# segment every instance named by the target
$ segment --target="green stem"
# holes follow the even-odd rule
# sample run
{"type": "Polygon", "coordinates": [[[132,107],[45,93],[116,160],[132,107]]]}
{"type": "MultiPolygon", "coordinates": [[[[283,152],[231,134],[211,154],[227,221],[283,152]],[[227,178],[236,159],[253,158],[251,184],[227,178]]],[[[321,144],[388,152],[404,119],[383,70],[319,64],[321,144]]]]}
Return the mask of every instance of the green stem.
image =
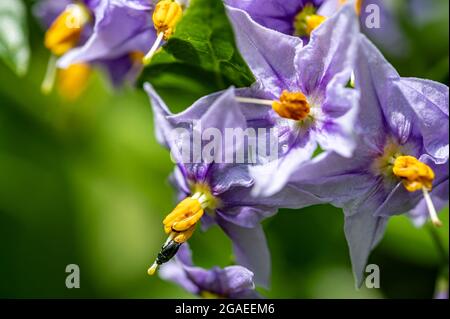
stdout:
{"type": "Polygon", "coordinates": [[[440,261],[442,266],[448,266],[449,262],[449,256],[446,250],[442,241],[441,237],[437,231],[436,227],[431,225],[426,226],[431,237],[440,257],[440,261]]]}

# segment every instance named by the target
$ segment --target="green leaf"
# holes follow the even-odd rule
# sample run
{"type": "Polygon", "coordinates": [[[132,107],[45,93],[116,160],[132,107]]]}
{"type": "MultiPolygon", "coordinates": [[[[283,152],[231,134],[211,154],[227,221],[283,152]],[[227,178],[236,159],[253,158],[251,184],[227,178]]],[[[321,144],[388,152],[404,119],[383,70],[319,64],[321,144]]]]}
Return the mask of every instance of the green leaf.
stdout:
{"type": "Polygon", "coordinates": [[[26,8],[21,0],[0,0],[0,57],[17,75],[21,76],[25,74],[28,68],[29,57],[30,53],[28,45],[28,36],[26,18],[26,8]]]}
{"type": "Polygon", "coordinates": [[[163,72],[171,72],[184,75],[194,81],[201,82],[208,87],[208,91],[220,90],[232,85],[239,87],[247,86],[254,82],[253,76],[236,47],[233,32],[226,15],[224,6],[221,0],[192,0],[185,12],[174,33],[159,53],[155,55],[149,67],[144,70],[141,81],[152,81],[163,72]]]}

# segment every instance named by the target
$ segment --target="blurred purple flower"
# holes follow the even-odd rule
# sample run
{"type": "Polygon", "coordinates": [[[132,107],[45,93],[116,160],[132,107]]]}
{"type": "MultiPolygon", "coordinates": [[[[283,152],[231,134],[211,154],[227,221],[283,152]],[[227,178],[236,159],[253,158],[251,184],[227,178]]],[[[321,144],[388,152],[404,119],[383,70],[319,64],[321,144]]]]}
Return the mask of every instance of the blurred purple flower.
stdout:
{"type": "MultiPolygon", "coordinates": [[[[156,38],[151,18],[152,2],[145,0],[107,0],[103,1],[97,0],[84,0],[83,2],[92,15],[92,19],[83,29],[81,37],[76,47],[70,50],[58,59],[57,66],[66,70],[71,64],[87,63],[105,70],[110,77],[113,86],[119,86],[125,83],[133,83],[142,69],[142,57],[156,38]]],[[[34,13],[47,29],[54,21],[69,5],[77,2],[73,0],[42,0],[35,5],[34,13]]]]}
{"type": "Polygon", "coordinates": [[[156,38],[156,32],[153,26],[151,16],[153,7],[152,1],[146,0],[108,0],[102,1],[93,9],[93,13],[95,22],[92,34],[83,46],[77,48],[72,50],[62,57],[59,62],[59,66],[64,68],[73,63],[89,63],[98,61],[119,60],[133,52],[140,52],[143,54],[148,51],[150,47],[156,38]]]}
{"type": "Polygon", "coordinates": [[[162,266],[159,273],[161,278],[174,282],[178,284],[190,293],[206,298],[252,299],[261,298],[255,290],[255,286],[253,280],[253,273],[247,269],[241,266],[228,266],[224,268],[214,267],[208,270],[194,266],[192,261],[191,252],[187,243],[179,248],[179,250],[175,258],[162,266]]]}
{"type": "Polygon", "coordinates": [[[323,202],[329,202],[344,209],[345,219],[345,231],[357,284],[361,284],[366,263],[370,252],[382,237],[388,217],[397,214],[405,213],[410,210],[423,212],[422,191],[407,191],[402,179],[393,172],[396,159],[403,156],[412,156],[429,166],[434,172],[433,189],[430,193],[440,208],[443,201],[448,201],[448,186],[449,120],[448,87],[440,83],[414,78],[402,78],[367,38],[361,34],[358,63],[355,70],[356,86],[361,92],[361,109],[358,117],[360,138],[352,159],[344,158],[333,152],[324,153],[305,164],[292,175],[288,185],[296,188],[323,202]]]}
{"type": "Polygon", "coordinates": [[[247,13],[230,7],[228,13],[235,28],[242,31],[237,36],[237,41],[243,56],[258,81],[251,88],[238,91],[238,100],[249,121],[257,122],[261,125],[278,128],[280,152],[279,159],[266,164],[249,168],[255,180],[254,194],[269,196],[280,190],[285,184],[292,172],[298,168],[303,162],[311,158],[318,145],[325,150],[332,150],[345,157],[350,157],[355,146],[354,123],[357,112],[359,95],[358,91],[348,86],[354,66],[357,48],[356,42],[359,32],[358,22],[353,5],[346,5],[336,15],[325,21],[319,29],[312,34],[309,44],[303,47],[300,39],[262,28],[249,20],[247,13]],[[274,108],[279,101],[281,107],[280,111],[274,108]],[[299,118],[296,111],[303,112],[299,118]],[[292,101],[283,102],[284,97],[292,101]],[[284,114],[284,108],[289,112],[284,114]],[[288,110],[293,106],[294,111],[288,110]]]}

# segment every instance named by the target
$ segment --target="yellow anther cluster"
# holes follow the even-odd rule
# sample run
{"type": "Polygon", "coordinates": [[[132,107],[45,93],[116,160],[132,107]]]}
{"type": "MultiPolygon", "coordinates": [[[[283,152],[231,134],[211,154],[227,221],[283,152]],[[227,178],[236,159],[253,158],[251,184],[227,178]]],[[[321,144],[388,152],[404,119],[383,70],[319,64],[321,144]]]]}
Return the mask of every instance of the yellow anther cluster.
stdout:
{"type": "Polygon", "coordinates": [[[163,222],[166,234],[175,233],[173,239],[176,243],[184,243],[190,238],[194,231],[197,223],[203,215],[204,211],[199,200],[189,197],[179,203],[171,213],[167,215],[163,222]]]}
{"type": "Polygon", "coordinates": [[[435,177],[433,170],[427,165],[421,162],[413,156],[398,156],[395,160],[394,165],[392,169],[395,176],[399,177],[402,181],[404,186],[409,192],[413,192],[424,188],[429,191],[432,189],[432,183],[435,177]]]}
{"type": "Polygon", "coordinates": [[[272,106],[273,110],[280,116],[284,118],[295,120],[299,121],[307,118],[310,112],[310,106],[305,95],[300,92],[289,92],[286,90],[284,90],[281,95],[279,101],[273,101],[272,106]]]}
{"type": "Polygon", "coordinates": [[[68,6],[55,20],[45,34],[44,44],[54,55],[58,56],[62,55],[77,45],[79,41],[83,28],[89,20],[90,16],[88,11],[82,4],[74,4],[68,6]]]}
{"type": "Polygon", "coordinates": [[[158,2],[156,6],[152,17],[155,29],[157,30],[157,33],[164,33],[164,39],[167,40],[171,36],[175,29],[176,25],[182,16],[182,7],[178,2],[170,0],[163,0],[158,2]]]}

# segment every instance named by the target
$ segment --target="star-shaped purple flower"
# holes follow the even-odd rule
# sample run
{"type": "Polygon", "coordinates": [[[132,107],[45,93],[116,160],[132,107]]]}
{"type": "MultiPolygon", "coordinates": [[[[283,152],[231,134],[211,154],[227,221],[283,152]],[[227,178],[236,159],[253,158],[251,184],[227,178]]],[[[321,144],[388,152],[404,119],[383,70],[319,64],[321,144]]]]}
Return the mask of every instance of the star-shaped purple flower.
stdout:
{"type": "Polygon", "coordinates": [[[291,174],[295,170],[305,161],[310,159],[318,148],[334,151],[345,157],[351,157],[355,144],[354,125],[358,106],[359,92],[348,85],[352,75],[357,48],[356,42],[359,32],[359,24],[352,5],[346,5],[335,15],[326,21],[312,35],[309,44],[303,47],[300,39],[269,30],[253,23],[244,11],[228,7],[228,13],[236,30],[242,30],[237,35],[237,42],[242,54],[252,71],[257,81],[250,89],[238,91],[238,100],[247,116],[248,121],[257,123],[264,126],[277,128],[280,148],[279,159],[262,165],[249,168],[255,180],[254,194],[269,196],[280,190],[285,184],[291,174]]]}
{"type": "MultiPolygon", "coordinates": [[[[279,207],[291,207],[291,203],[295,198],[293,190],[287,187],[274,197],[256,198],[251,195],[251,189],[254,182],[248,172],[248,164],[240,164],[220,163],[216,161],[207,161],[203,158],[192,158],[188,161],[179,157],[177,151],[193,138],[194,134],[201,134],[211,128],[219,131],[223,137],[227,128],[246,130],[247,126],[247,120],[243,114],[242,109],[236,101],[236,97],[232,88],[223,92],[204,97],[196,102],[185,111],[179,114],[173,115],[148,82],[145,88],[151,99],[153,109],[157,140],[162,144],[169,148],[176,163],[176,168],[171,177],[172,182],[179,192],[179,199],[193,198],[200,199],[204,213],[201,220],[204,228],[217,223],[232,240],[237,263],[253,271],[255,275],[255,282],[264,286],[268,286],[271,266],[270,255],[260,220],[275,214],[279,207]],[[185,129],[184,133],[175,129],[185,129]]],[[[224,149],[224,153],[235,153],[237,145],[232,145],[232,149],[224,149]]]]}
{"type": "Polygon", "coordinates": [[[370,252],[382,237],[389,216],[410,212],[423,214],[425,207],[434,224],[440,225],[432,200],[440,207],[448,201],[449,107],[448,101],[449,95],[448,87],[436,82],[414,78],[402,78],[367,38],[361,34],[359,38],[359,57],[355,72],[356,86],[361,92],[361,108],[358,118],[359,139],[353,158],[345,158],[332,151],[322,154],[305,164],[291,175],[288,185],[296,188],[321,202],[329,202],[344,209],[345,219],[345,231],[357,284],[361,284],[366,263],[370,252]]]}
{"type": "Polygon", "coordinates": [[[252,299],[261,298],[255,290],[255,286],[253,280],[253,273],[244,267],[236,265],[223,268],[215,267],[211,269],[207,270],[193,265],[191,254],[188,244],[184,244],[179,250],[175,258],[162,266],[159,273],[161,278],[174,282],[178,284],[190,293],[206,298],[252,299]]]}

